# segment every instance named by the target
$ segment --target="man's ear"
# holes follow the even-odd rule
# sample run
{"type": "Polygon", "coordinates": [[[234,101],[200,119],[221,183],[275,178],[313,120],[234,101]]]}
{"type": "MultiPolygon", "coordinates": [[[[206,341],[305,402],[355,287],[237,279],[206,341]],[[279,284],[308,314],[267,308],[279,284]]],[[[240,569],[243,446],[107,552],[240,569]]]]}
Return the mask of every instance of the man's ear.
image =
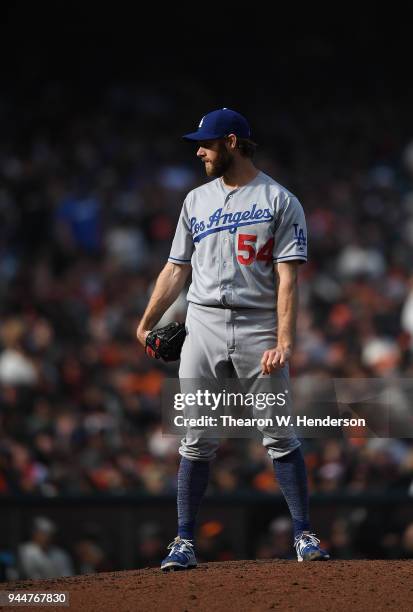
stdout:
{"type": "Polygon", "coordinates": [[[237,136],[234,134],[229,134],[227,137],[227,143],[229,147],[230,150],[233,151],[236,149],[237,145],[237,136]]]}

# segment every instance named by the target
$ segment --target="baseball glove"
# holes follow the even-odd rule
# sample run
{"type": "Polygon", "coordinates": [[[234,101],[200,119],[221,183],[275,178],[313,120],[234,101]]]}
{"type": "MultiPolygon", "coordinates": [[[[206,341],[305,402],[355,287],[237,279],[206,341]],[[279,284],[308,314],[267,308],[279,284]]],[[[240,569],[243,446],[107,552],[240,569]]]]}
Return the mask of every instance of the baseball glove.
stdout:
{"type": "Polygon", "coordinates": [[[146,342],[145,351],[147,355],[153,358],[160,359],[160,358],[167,362],[178,360],[180,356],[182,347],[186,334],[185,326],[183,323],[173,322],[165,326],[152,331],[147,335],[146,342]]]}

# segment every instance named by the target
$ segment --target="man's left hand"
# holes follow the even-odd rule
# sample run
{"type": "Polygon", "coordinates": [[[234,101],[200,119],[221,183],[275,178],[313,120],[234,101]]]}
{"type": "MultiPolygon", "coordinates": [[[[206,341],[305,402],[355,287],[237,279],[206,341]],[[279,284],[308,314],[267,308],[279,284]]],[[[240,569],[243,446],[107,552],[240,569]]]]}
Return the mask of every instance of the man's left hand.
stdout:
{"type": "Polygon", "coordinates": [[[274,371],[283,368],[290,359],[291,357],[291,347],[287,346],[278,346],[264,352],[261,361],[262,375],[269,374],[274,371]]]}

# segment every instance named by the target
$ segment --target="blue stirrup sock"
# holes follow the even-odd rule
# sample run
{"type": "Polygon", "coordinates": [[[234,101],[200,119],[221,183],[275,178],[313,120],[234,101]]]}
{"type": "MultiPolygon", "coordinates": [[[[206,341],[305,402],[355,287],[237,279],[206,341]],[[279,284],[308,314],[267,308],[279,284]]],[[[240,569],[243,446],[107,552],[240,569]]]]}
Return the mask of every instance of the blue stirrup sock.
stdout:
{"type": "Polygon", "coordinates": [[[290,453],[282,457],[273,460],[275,474],[282,492],[289,508],[293,523],[294,537],[296,537],[304,531],[310,531],[308,491],[306,468],[303,455],[300,446],[290,453]]]}
{"type": "Polygon", "coordinates": [[[178,474],[177,508],[178,512],[178,535],[182,538],[188,539],[194,541],[195,522],[199,507],[208,484],[210,463],[209,461],[193,461],[182,456],[180,463],[178,474]]]}

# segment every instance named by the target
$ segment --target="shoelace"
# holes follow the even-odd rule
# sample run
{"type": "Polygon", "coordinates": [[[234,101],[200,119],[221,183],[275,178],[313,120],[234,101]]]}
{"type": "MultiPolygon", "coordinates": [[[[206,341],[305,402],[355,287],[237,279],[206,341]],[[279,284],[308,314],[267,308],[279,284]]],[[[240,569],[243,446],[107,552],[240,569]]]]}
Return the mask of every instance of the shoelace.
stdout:
{"type": "Polygon", "coordinates": [[[296,539],[295,544],[296,549],[301,553],[304,548],[309,544],[311,544],[315,546],[319,546],[320,540],[314,535],[316,534],[303,534],[296,539]]]}
{"type": "Polygon", "coordinates": [[[178,535],[167,547],[167,549],[171,549],[171,552],[178,552],[189,556],[191,551],[189,550],[184,550],[185,546],[188,547],[193,548],[193,544],[190,540],[181,538],[178,535]]]}

